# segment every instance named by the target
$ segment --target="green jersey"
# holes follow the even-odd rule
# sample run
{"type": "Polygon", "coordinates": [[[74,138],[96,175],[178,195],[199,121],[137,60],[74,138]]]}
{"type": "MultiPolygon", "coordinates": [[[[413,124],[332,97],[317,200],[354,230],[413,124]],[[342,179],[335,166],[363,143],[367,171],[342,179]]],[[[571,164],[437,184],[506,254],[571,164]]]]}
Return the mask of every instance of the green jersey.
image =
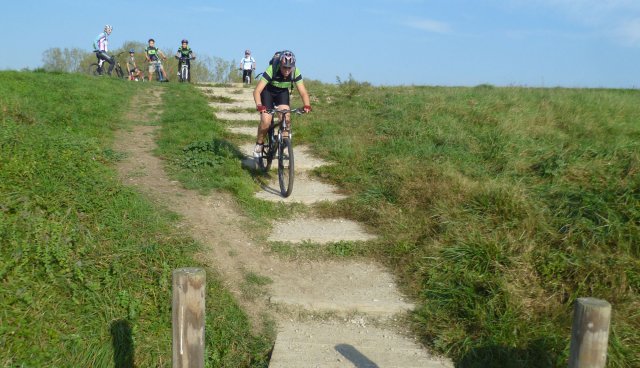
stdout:
{"type": "Polygon", "coordinates": [[[301,83],[303,80],[302,76],[298,68],[296,66],[288,78],[284,77],[280,70],[279,65],[269,65],[266,71],[262,74],[262,78],[267,82],[267,88],[274,90],[282,90],[291,88],[295,84],[301,83]],[[274,68],[276,69],[274,73],[274,68]]]}
{"type": "Polygon", "coordinates": [[[177,52],[178,53],[179,53],[181,57],[186,58],[190,58],[193,52],[190,47],[185,48],[181,47],[180,47],[177,52]]]}
{"type": "Polygon", "coordinates": [[[158,48],[149,46],[146,49],[145,47],[145,52],[148,56],[150,60],[154,61],[158,60],[159,55],[158,52],[159,52],[158,48]]]}

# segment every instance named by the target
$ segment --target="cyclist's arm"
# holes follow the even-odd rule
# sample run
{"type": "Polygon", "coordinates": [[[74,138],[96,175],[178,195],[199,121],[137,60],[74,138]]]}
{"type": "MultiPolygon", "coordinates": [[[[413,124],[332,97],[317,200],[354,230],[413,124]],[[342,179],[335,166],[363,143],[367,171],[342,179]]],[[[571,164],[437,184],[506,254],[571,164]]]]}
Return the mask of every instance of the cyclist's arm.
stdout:
{"type": "Polygon", "coordinates": [[[267,82],[263,79],[261,79],[254,90],[253,95],[256,106],[258,105],[262,105],[261,96],[262,91],[263,91],[267,84],[267,82]]]}
{"type": "Polygon", "coordinates": [[[192,59],[195,59],[196,57],[195,53],[192,51],[190,53],[192,59]]]}
{"type": "Polygon", "coordinates": [[[306,106],[310,106],[310,99],[307,91],[305,86],[304,85],[303,81],[301,81],[296,84],[296,87],[302,99],[304,105],[306,106]]]}
{"type": "Polygon", "coordinates": [[[159,55],[164,59],[166,60],[166,56],[159,48],[158,51],[158,55],[159,55]]]}

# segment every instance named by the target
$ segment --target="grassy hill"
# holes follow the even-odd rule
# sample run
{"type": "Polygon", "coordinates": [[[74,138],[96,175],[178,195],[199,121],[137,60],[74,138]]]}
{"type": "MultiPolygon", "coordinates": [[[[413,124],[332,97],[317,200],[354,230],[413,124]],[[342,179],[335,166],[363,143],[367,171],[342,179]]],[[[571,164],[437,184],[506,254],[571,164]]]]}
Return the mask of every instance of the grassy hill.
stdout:
{"type": "MultiPolygon", "coordinates": [[[[175,215],[155,206],[131,189],[121,185],[113,167],[121,154],[110,149],[114,130],[128,126],[123,116],[134,93],[145,93],[150,86],[109,79],[67,74],[0,72],[0,367],[130,367],[165,367],[171,365],[171,273],[174,268],[203,265],[192,258],[200,246],[177,229],[175,215]]],[[[265,366],[270,343],[267,337],[252,336],[246,317],[209,270],[207,289],[207,338],[208,366],[265,366]]]]}
{"type": "Polygon", "coordinates": [[[611,368],[640,366],[640,316],[640,140],[640,92],[624,90],[591,90],[500,88],[485,86],[474,88],[372,88],[352,82],[336,88],[312,88],[318,100],[317,117],[297,130],[304,139],[313,143],[319,153],[339,163],[318,173],[345,187],[353,196],[339,206],[326,208],[327,213],[349,216],[375,227],[384,238],[373,251],[361,250],[391,265],[421,305],[415,314],[416,330],[424,342],[453,357],[462,366],[564,366],[567,360],[573,302],[577,297],[594,296],[613,303],[614,313],[609,356],[611,368]]]}
{"type": "MultiPolygon", "coordinates": [[[[350,80],[336,86],[307,83],[313,97],[314,113],[295,119],[296,142],[311,145],[317,154],[336,163],[315,171],[317,175],[342,187],[351,196],[338,204],[317,206],[328,217],[344,216],[367,224],[381,239],[373,244],[339,243],[322,248],[321,257],[372,257],[393,268],[405,290],[419,305],[411,320],[423,343],[452,358],[459,367],[544,367],[567,366],[573,302],[579,297],[591,296],[608,300],[614,308],[609,354],[609,367],[640,367],[640,295],[640,92],[632,90],[547,89],[511,88],[374,87],[350,80]]],[[[166,121],[161,136],[161,150],[171,163],[174,176],[195,189],[222,188],[234,192],[253,218],[265,220],[274,215],[297,216],[302,209],[269,204],[251,198],[256,188],[250,173],[240,170],[233,151],[225,148],[238,139],[208,120],[205,98],[173,87],[173,113],[191,116],[189,128],[166,121]]],[[[284,256],[318,257],[317,247],[277,247],[272,248],[284,256]]]]}
{"type": "MultiPolygon", "coordinates": [[[[640,367],[640,148],[639,91],[505,88],[372,87],[350,80],[337,86],[308,83],[315,112],[294,121],[296,144],[305,143],[336,164],[316,170],[317,176],[340,185],[351,197],[337,204],[317,206],[325,216],[343,216],[366,223],[380,240],[366,244],[343,242],[322,247],[273,248],[286,257],[370,257],[389,265],[418,306],[410,321],[424,344],[452,358],[459,367],[566,367],[573,300],[584,295],[609,300],[614,310],[609,349],[609,367],[640,367]]],[[[169,274],[173,268],[195,264],[191,256],[198,245],[173,227],[175,218],[119,184],[112,167],[119,154],[109,149],[113,130],[127,125],[121,118],[130,96],[147,86],[70,75],[0,72],[0,284],[0,364],[7,366],[110,366],[125,359],[132,345],[137,366],[166,366],[170,359],[169,274]]],[[[232,145],[236,138],[222,130],[222,122],[212,121],[206,99],[188,86],[168,84],[159,144],[173,175],[189,187],[205,190],[219,188],[233,192],[253,219],[266,224],[271,215],[295,216],[305,209],[256,201],[252,196],[257,187],[250,173],[241,169],[232,145]]],[[[215,280],[209,280],[210,312],[220,318],[209,319],[208,352],[211,366],[263,365],[268,347],[267,338],[250,336],[245,318],[215,280]]]]}

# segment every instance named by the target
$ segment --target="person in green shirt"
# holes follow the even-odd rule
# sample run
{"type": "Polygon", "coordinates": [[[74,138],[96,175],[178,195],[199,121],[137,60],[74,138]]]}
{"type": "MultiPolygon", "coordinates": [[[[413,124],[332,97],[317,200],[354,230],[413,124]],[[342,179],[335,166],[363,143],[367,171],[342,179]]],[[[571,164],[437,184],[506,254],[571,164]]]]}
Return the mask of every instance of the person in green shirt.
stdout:
{"type": "MultiPolygon", "coordinates": [[[[290,97],[289,90],[295,86],[301,97],[304,105],[303,109],[305,113],[311,112],[310,99],[308,93],[304,85],[302,76],[299,69],[296,66],[296,60],[295,55],[290,51],[286,50],[281,53],[277,62],[272,63],[263,74],[253,93],[257,111],[260,113],[260,124],[259,124],[254,153],[254,157],[258,159],[262,157],[264,137],[270,126],[274,116],[265,112],[269,109],[275,108],[282,109],[289,109],[290,97]]],[[[290,116],[287,114],[286,119],[289,121],[290,116]]]]}
{"type": "Polygon", "coordinates": [[[181,42],[181,47],[177,51],[175,58],[178,59],[178,75],[180,75],[181,66],[185,62],[188,67],[189,71],[188,76],[188,82],[191,82],[191,77],[190,60],[194,60],[196,58],[195,54],[192,50],[188,45],[188,40],[184,38],[181,42]]]}
{"type": "Polygon", "coordinates": [[[156,69],[156,65],[159,65],[159,67],[165,82],[169,82],[168,81],[167,75],[161,63],[160,58],[166,60],[165,54],[159,49],[155,47],[155,39],[148,39],[148,46],[145,50],[145,58],[149,64],[148,73],[148,77],[149,81],[153,80],[152,76],[156,69]]]}

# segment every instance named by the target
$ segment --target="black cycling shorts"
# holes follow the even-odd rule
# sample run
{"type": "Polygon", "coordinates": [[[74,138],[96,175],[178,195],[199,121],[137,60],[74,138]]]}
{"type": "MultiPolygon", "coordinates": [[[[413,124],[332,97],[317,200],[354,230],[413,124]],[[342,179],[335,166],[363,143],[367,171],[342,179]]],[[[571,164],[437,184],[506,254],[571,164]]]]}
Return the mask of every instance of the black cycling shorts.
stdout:
{"type": "Polygon", "coordinates": [[[269,109],[274,108],[281,105],[289,105],[290,100],[289,97],[289,89],[269,89],[267,86],[261,93],[261,99],[262,105],[266,106],[269,109]]]}

